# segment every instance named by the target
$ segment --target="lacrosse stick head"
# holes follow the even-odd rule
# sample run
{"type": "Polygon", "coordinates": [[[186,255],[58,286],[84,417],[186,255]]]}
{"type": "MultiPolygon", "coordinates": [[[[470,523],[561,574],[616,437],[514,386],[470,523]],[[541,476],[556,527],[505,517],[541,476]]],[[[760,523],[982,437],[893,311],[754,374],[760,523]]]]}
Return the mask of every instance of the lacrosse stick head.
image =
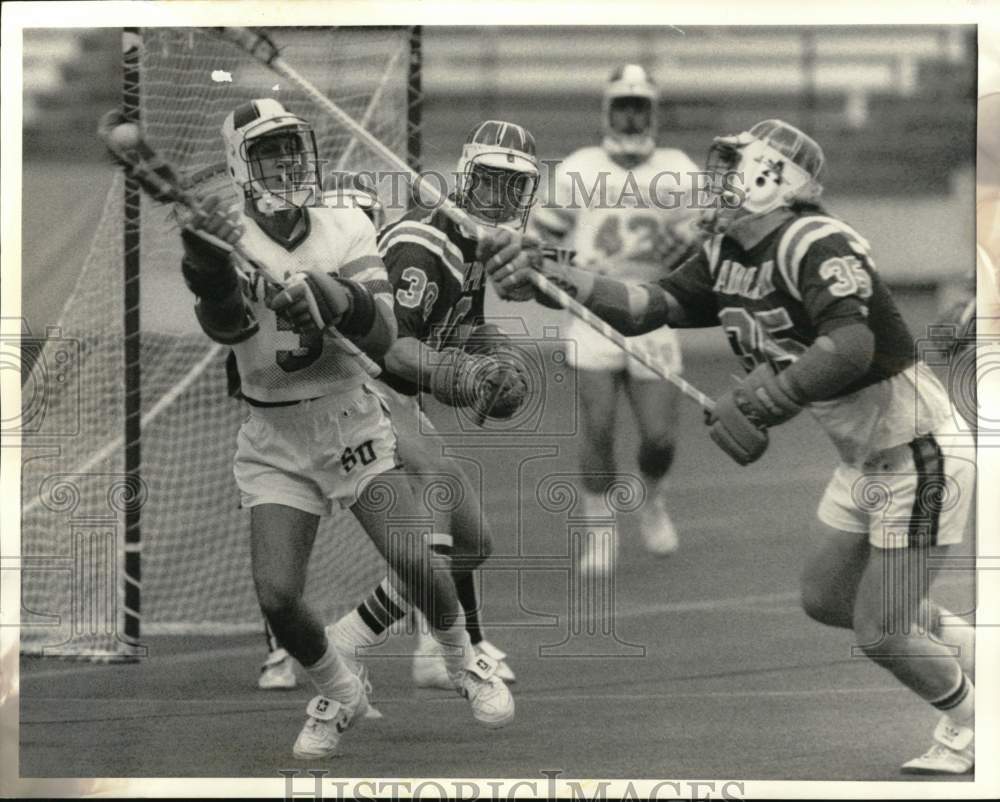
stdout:
{"type": "Polygon", "coordinates": [[[159,202],[180,201],[180,183],[172,168],[162,160],[146,141],[140,127],[128,119],[120,109],[114,109],[104,114],[99,121],[98,135],[104,143],[112,160],[124,168],[127,175],[137,181],[149,195],[159,202]]]}

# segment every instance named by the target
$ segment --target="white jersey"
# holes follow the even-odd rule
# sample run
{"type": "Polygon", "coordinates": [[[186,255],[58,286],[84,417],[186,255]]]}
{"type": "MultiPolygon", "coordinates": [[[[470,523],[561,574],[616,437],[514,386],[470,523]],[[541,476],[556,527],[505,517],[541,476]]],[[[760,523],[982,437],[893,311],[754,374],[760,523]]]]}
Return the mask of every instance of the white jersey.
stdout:
{"type": "Polygon", "coordinates": [[[533,210],[531,222],[537,232],[562,237],[561,245],[576,251],[575,263],[626,281],[649,282],[663,277],[681,258],[695,238],[698,213],[692,206],[698,168],[681,150],[660,147],[645,161],[630,169],[620,166],[598,145],[577,150],[551,171],[547,181],[545,202],[533,210]]]}
{"type": "MultiPolygon", "coordinates": [[[[240,376],[242,394],[257,401],[270,402],[295,401],[346,391],[363,383],[367,375],[357,358],[348,354],[331,334],[321,334],[311,337],[300,335],[266,306],[266,300],[281,290],[267,282],[259,273],[243,266],[244,298],[259,328],[252,336],[232,346],[240,376]]],[[[284,279],[299,271],[321,271],[361,283],[391,309],[392,299],[385,267],[377,251],[374,226],[359,208],[310,208],[306,210],[307,229],[304,236],[296,243],[287,247],[268,236],[253,219],[243,216],[245,232],[240,244],[251,259],[265,266],[271,274],[284,279]]]]}

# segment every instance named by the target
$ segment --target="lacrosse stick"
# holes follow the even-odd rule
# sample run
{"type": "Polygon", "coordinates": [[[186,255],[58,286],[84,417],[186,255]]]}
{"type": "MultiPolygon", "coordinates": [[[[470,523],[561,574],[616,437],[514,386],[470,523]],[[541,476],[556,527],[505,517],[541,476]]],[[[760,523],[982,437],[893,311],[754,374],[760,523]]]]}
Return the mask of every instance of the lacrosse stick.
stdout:
{"type": "MultiPolygon", "coordinates": [[[[363,144],[395,168],[409,173],[411,177],[419,180],[419,175],[397,154],[373,135],[362,125],[317,89],[282,58],[279,49],[265,33],[242,27],[224,27],[212,29],[217,36],[241,49],[299,88],[343,126],[351,131],[356,140],[363,144]]],[[[714,410],[714,401],[681,377],[670,371],[654,359],[631,344],[626,337],[539,273],[533,273],[530,279],[536,288],[663,379],[670,382],[707,411],[714,410]]],[[[437,204],[448,217],[478,238],[481,227],[477,222],[445,196],[437,187],[431,186],[437,204]]]]}
{"type": "MultiPolygon", "coordinates": [[[[127,172],[152,199],[160,203],[173,203],[184,207],[195,217],[203,214],[201,201],[184,187],[173,167],[167,162],[146,142],[138,125],[127,121],[118,109],[104,114],[99,124],[98,133],[113,159],[124,168],[127,172]]],[[[365,371],[372,377],[380,376],[381,370],[372,359],[334,327],[330,327],[325,330],[331,334],[338,346],[351,356],[359,360],[365,371]]],[[[232,247],[248,268],[258,272],[269,282],[277,287],[286,288],[286,282],[279,278],[266,267],[250,257],[238,240],[232,247]]]]}

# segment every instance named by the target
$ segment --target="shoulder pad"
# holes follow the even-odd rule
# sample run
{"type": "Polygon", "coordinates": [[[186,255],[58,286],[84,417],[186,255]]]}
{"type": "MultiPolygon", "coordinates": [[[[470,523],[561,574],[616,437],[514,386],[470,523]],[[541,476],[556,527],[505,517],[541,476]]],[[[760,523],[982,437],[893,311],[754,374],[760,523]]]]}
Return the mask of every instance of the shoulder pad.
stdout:
{"type": "Polygon", "coordinates": [[[687,172],[698,169],[697,166],[689,156],[682,150],[675,148],[657,148],[652,157],[653,165],[660,171],[687,172]]]}
{"type": "Polygon", "coordinates": [[[832,237],[841,237],[846,240],[851,250],[868,261],[874,267],[868,242],[850,226],[837,218],[825,214],[810,213],[799,216],[787,226],[780,236],[777,248],[776,260],[778,269],[791,293],[795,296],[798,292],[801,264],[812,245],[832,237]]]}
{"type": "Polygon", "coordinates": [[[423,222],[404,220],[385,230],[378,243],[379,253],[385,258],[391,249],[404,245],[419,248],[443,264],[461,281],[465,272],[465,265],[461,251],[440,229],[423,222]]]}

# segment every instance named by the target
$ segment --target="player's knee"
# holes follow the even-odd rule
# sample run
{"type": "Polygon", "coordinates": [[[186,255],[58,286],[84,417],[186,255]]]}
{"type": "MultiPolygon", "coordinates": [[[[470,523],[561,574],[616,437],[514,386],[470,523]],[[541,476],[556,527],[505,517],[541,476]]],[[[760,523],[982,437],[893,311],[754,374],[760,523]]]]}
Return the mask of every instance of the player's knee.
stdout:
{"type": "Polygon", "coordinates": [[[860,610],[855,612],[853,623],[853,629],[855,637],[855,643],[870,659],[881,665],[889,665],[897,657],[906,651],[906,636],[894,631],[892,627],[888,626],[883,616],[875,615],[860,610]]]}
{"type": "Polygon", "coordinates": [[[673,462],[675,454],[675,446],[671,437],[664,436],[650,441],[644,441],[639,449],[638,462],[640,470],[644,475],[657,479],[665,475],[669,470],[673,462]]]}
{"type": "Polygon", "coordinates": [[[299,589],[265,579],[257,581],[257,593],[261,608],[270,620],[281,620],[291,614],[301,601],[301,593],[299,589]]]}
{"type": "Polygon", "coordinates": [[[800,606],[809,618],[819,623],[829,626],[836,626],[841,625],[841,617],[828,595],[809,583],[803,582],[800,588],[800,606]]]}

